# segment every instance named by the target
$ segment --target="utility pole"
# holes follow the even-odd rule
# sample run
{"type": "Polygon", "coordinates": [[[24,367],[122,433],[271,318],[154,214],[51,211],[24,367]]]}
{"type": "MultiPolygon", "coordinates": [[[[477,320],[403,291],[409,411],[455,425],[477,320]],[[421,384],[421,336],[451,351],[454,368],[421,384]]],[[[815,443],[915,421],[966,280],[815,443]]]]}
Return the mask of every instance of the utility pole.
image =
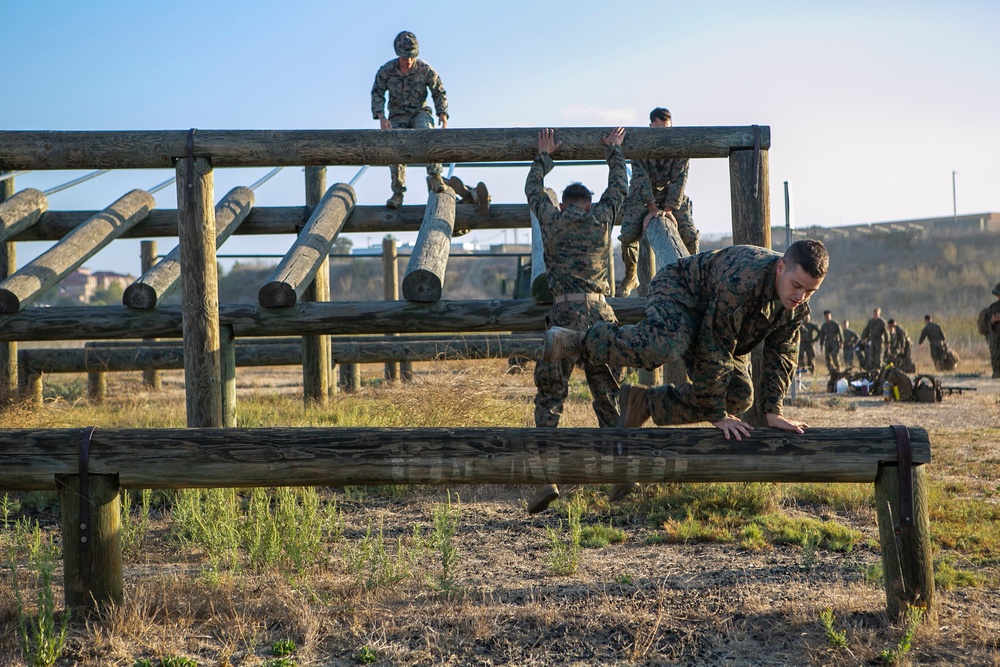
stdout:
{"type": "Polygon", "coordinates": [[[957,227],[957,198],[956,181],[956,177],[957,171],[953,170],[952,173],[953,197],[953,222],[957,227]]]}

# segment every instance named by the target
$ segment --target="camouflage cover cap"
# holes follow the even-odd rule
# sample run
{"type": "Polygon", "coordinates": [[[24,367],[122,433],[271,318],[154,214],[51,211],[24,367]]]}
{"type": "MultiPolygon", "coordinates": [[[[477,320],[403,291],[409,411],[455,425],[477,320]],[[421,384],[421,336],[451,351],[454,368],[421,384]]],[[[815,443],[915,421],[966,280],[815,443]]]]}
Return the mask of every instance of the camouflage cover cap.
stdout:
{"type": "Polygon", "coordinates": [[[995,295],[1000,296],[1000,283],[997,283],[997,284],[992,291],[992,294],[995,295]]]}
{"type": "Polygon", "coordinates": [[[396,55],[402,57],[416,57],[419,52],[418,42],[416,36],[411,32],[405,31],[398,34],[394,41],[394,47],[396,55]]]}

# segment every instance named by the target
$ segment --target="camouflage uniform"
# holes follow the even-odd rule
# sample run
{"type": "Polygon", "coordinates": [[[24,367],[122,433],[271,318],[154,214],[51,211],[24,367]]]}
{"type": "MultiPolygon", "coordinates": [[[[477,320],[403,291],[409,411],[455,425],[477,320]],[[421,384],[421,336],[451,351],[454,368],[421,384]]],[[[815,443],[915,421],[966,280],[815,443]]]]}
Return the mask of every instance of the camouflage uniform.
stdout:
{"type": "Polygon", "coordinates": [[[838,355],[843,344],[844,340],[841,325],[835,320],[831,319],[823,324],[819,331],[819,342],[821,350],[825,352],[825,363],[831,376],[840,372],[840,367],[838,355]]]}
{"type": "Polygon", "coordinates": [[[905,361],[910,360],[912,343],[910,338],[905,330],[900,324],[896,323],[893,331],[890,336],[889,355],[889,361],[892,361],[896,366],[900,366],[905,361]]]}
{"type": "Polygon", "coordinates": [[[934,365],[937,370],[942,370],[942,365],[944,361],[946,353],[945,336],[941,327],[936,322],[928,322],[922,330],[918,340],[918,346],[922,344],[926,340],[929,342],[930,352],[934,365]]]}
{"type": "MultiPolygon", "coordinates": [[[[995,379],[1000,379],[1000,322],[993,323],[989,322],[994,315],[1000,314],[1000,298],[989,306],[981,311],[979,317],[979,322],[980,332],[984,331],[988,344],[992,369],[992,377],[995,379]]],[[[994,295],[1000,296],[1000,284],[998,284],[993,291],[994,295]]]]}
{"type": "MultiPolygon", "coordinates": [[[[552,203],[544,189],[544,176],[553,168],[553,161],[547,153],[538,154],[531,166],[525,187],[530,209],[538,219],[542,235],[547,281],[554,297],[576,294],[611,295],[609,263],[612,227],[627,191],[627,178],[621,146],[607,146],[606,157],[610,168],[607,188],[600,200],[587,212],[572,203],[562,212],[552,203]]],[[[577,359],[571,358],[548,362],[540,360],[536,363],[534,378],[537,390],[535,401],[535,426],[557,427],[568,390],[568,381],[577,359]]],[[[593,407],[601,427],[615,427],[619,417],[618,394],[623,374],[619,367],[611,368],[605,363],[584,363],[584,370],[593,399],[593,407]]],[[[558,326],[584,331],[597,321],[617,323],[614,311],[603,299],[599,300],[561,302],[553,305],[546,319],[546,326],[558,326]]]]}
{"type": "MultiPolygon", "coordinates": [[[[430,107],[426,105],[427,93],[429,88],[438,116],[448,117],[447,96],[440,77],[432,67],[422,60],[416,59],[411,70],[405,76],[399,69],[398,59],[393,59],[382,66],[377,72],[371,94],[371,105],[373,118],[378,119],[385,107],[385,93],[388,92],[388,117],[394,129],[433,129],[435,125],[430,107]]],[[[392,190],[395,194],[405,192],[405,165],[391,165],[392,190]]],[[[427,174],[442,174],[442,164],[428,164],[427,174]]]]}
{"type": "Polygon", "coordinates": [[[886,321],[880,317],[877,318],[873,317],[866,325],[861,334],[861,342],[870,344],[870,348],[866,365],[866,370],[881,370],[883,365],[883,353],[890,343],[886,321]]]}
{"type": "Polygon", "coordinates": [[[815,350],[813,346],[819,337],[819,327],[815,324],[803,322],[801,326],[798,362],[799,368],[807,368],[810,372],[815,373],[815,350]]]}
{"type": "Polygon", "coordinates": [[[807,303],[789,311],[782,306],[775,287],[776,266],[782,255],[757,246],[734,246],[683,258],[675,264],[664,267],[650,283],[644,320],[628,327],[599,322],[590,328],[582,343],[584,358],[593,363],[608,363],[652,369],[672,360],[683,360],[692,383],[676,387],[670,384],[649,390],[646,401],[653,421],[660,425],[718,421],[730,414],[741,414],[753,404],[753,385],[749,371],[750,351],[763,342],[762,405],[765,413],[781,414],[782,398],[794,372],[801,322],[810,311],[807,303]]]}
{"type": "Polygon", "coordinates": [[[855,348],[859,341],[859,337],[857,333],[852,330],[844,328],[842,329],[843,335],[843,355],[845,368],[851,368],[853,364],[855,348]]]}
{"type": "Polygon", "coordinates": [[[626,266],[625,273],[629,273],[628,267],[637,265],[639,244],[643,231],[643,221],[648,212],[646,203],[655,202],[659,211],[671,206],[681,239],[691,255],[699,253],[699,233],[692,220],[692,201],[684,194],[689,168],[689,159],[664,159],[659,160],[632,160],[632,178],[622,217],[620,240],[623,260],[626,266]]]}

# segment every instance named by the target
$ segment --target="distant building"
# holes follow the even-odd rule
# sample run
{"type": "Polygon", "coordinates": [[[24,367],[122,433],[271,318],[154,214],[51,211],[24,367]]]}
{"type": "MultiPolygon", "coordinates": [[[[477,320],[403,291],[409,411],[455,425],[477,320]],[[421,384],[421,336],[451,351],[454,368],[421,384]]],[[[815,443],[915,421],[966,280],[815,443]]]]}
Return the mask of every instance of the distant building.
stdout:
{"type": "Polygon", "coordinates": [[[83,303],[89,303],[97,291],[110,289],[114,285],[119,285],[123,290],[136,279],[131,275],[105,271],[99,271],[95,272],[85,267],[81,267],[68,275],[59,283],[58,292],[60,297],[67,297],[75,299],[83,303]]]}

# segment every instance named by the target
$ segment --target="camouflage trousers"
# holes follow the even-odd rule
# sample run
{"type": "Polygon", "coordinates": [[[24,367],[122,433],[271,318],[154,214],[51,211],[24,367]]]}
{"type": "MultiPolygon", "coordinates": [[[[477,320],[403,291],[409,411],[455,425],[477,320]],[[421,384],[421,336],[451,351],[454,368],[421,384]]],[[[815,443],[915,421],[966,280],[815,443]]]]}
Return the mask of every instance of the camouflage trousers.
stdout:
{"type": "MultiPolygon", "coordinates": [[[[584,358],[594,364],[603,363],[652,369],[674,360],[682,360],[690,377],[692,373],[692,362],[696,353],[693,349],[701,324],[700,317],[695,316],[682,304],[668,296],[651,301],[647,306],[646,318],[635,325],[620,326],[609,322],[599,322],[589,329],[583,342],[584,358]]],[[[705,421],[709,416],[697,400],[698,386],[689,384],[675,385],[667,384],[651,389],[647,396],[647,403],[653,422],[659,425],[685,424],[705,421]]],[[[753,404],[753,385],[749,370],[749,354],[733,358],[733,367],[728,377],[722,379],[726,384],[726,409],[729,414],[741,414],[753,404]]],[[[650,288],[655,291],[655,281],[650,288]]]]}
{"type": "Polygon", "coordinates": [[[799,368],[807,368],[811,372],[815,372],[815,351],[811,343],[800,343],[800,347],[798,359],[798,364],[799,368]]]}
{"type": "Polygon", "coordinates": [[[825,356],[825,361],[829,374],[833,375],[840,372],[839,353],[839,347],[824,346],[825,356]]]}
{"type": "MultiPolygon", "coordinates": [[[[648,211],[644,205],[628,202],[622,215],[621,231],[619,238],[622,249],[622,257],[625,268],[625,273],[629,274],[629,267],[637,266],[639,249],[638,243],[643,233],[643,221],[648,211]]],[[[690,255],[699,253],[699,233],[693,222],[693,206],[690,199],[685,196],[679,208],[673,210],[672,214],[676,220],[679,234],[690,255]]],[[[657,201],[657,205],[662,209],[663,202],[657,201]]]]}
{"type": "Polygon", "coordinates": [[[849,345],[845,345],[843,349],[843,357],[845,369],[849,368],[853,366],[854,356],[854,351],[853,346],[849,345]]]}
{"type": "Polygon", "coordinates": [[[992,378],[996,379],[1000,379],[1000,334],[991,334],[988,341],[992,371],[992,378]]]}
{"type": "MultiPolygon", "coordinates": [[[[534,378],[537,391],[534,401],[535,425],[539,427],[556,427],[559,423],[564,402],[568,395],[570,377],[575,365],[581,361],[578,357],[548,362],[538,360],[535,367],[534,378]]],[[[583,363],[583,368],[593,400],[592,405],[600,427],[614,427],[619,419],[618,395],[623,377],[623,369],[601,363],[583,363]]],[[[581,303],[574,302],[553,305],[546,319],[547,327],[558,326],[584,331],[595,322],[605,321],[616,322],[613,310],[605,302],[593,302],[581,303]]]]}
{"type": "Polygon", "coordinates": [[[941,341],[929,341],[930,354],[936,370],[940,371],[942,368],[946,354],[945,347],[941,341]]]}
{"type": "MultiPolygon", "coordinates": [[[[432,129],[436,126],[431,115],[425,111],[414,114],[398,115],[390,119],[393,129],[432,129]]],[[[390,165],[393,194],[406,192],[406,164],[390,165]]],[[[436,163],[427,165],[427,171],[429,175],[442,173],[442,164],[436,163]]]]}
{"type": "Polygon", "coordinates": [[[868,354],[867,365],[867,370],[881,370],[883,366],[883,358],[884,348],[881,341],[873,340],[871,343],[870,350],[868,354]]]}

